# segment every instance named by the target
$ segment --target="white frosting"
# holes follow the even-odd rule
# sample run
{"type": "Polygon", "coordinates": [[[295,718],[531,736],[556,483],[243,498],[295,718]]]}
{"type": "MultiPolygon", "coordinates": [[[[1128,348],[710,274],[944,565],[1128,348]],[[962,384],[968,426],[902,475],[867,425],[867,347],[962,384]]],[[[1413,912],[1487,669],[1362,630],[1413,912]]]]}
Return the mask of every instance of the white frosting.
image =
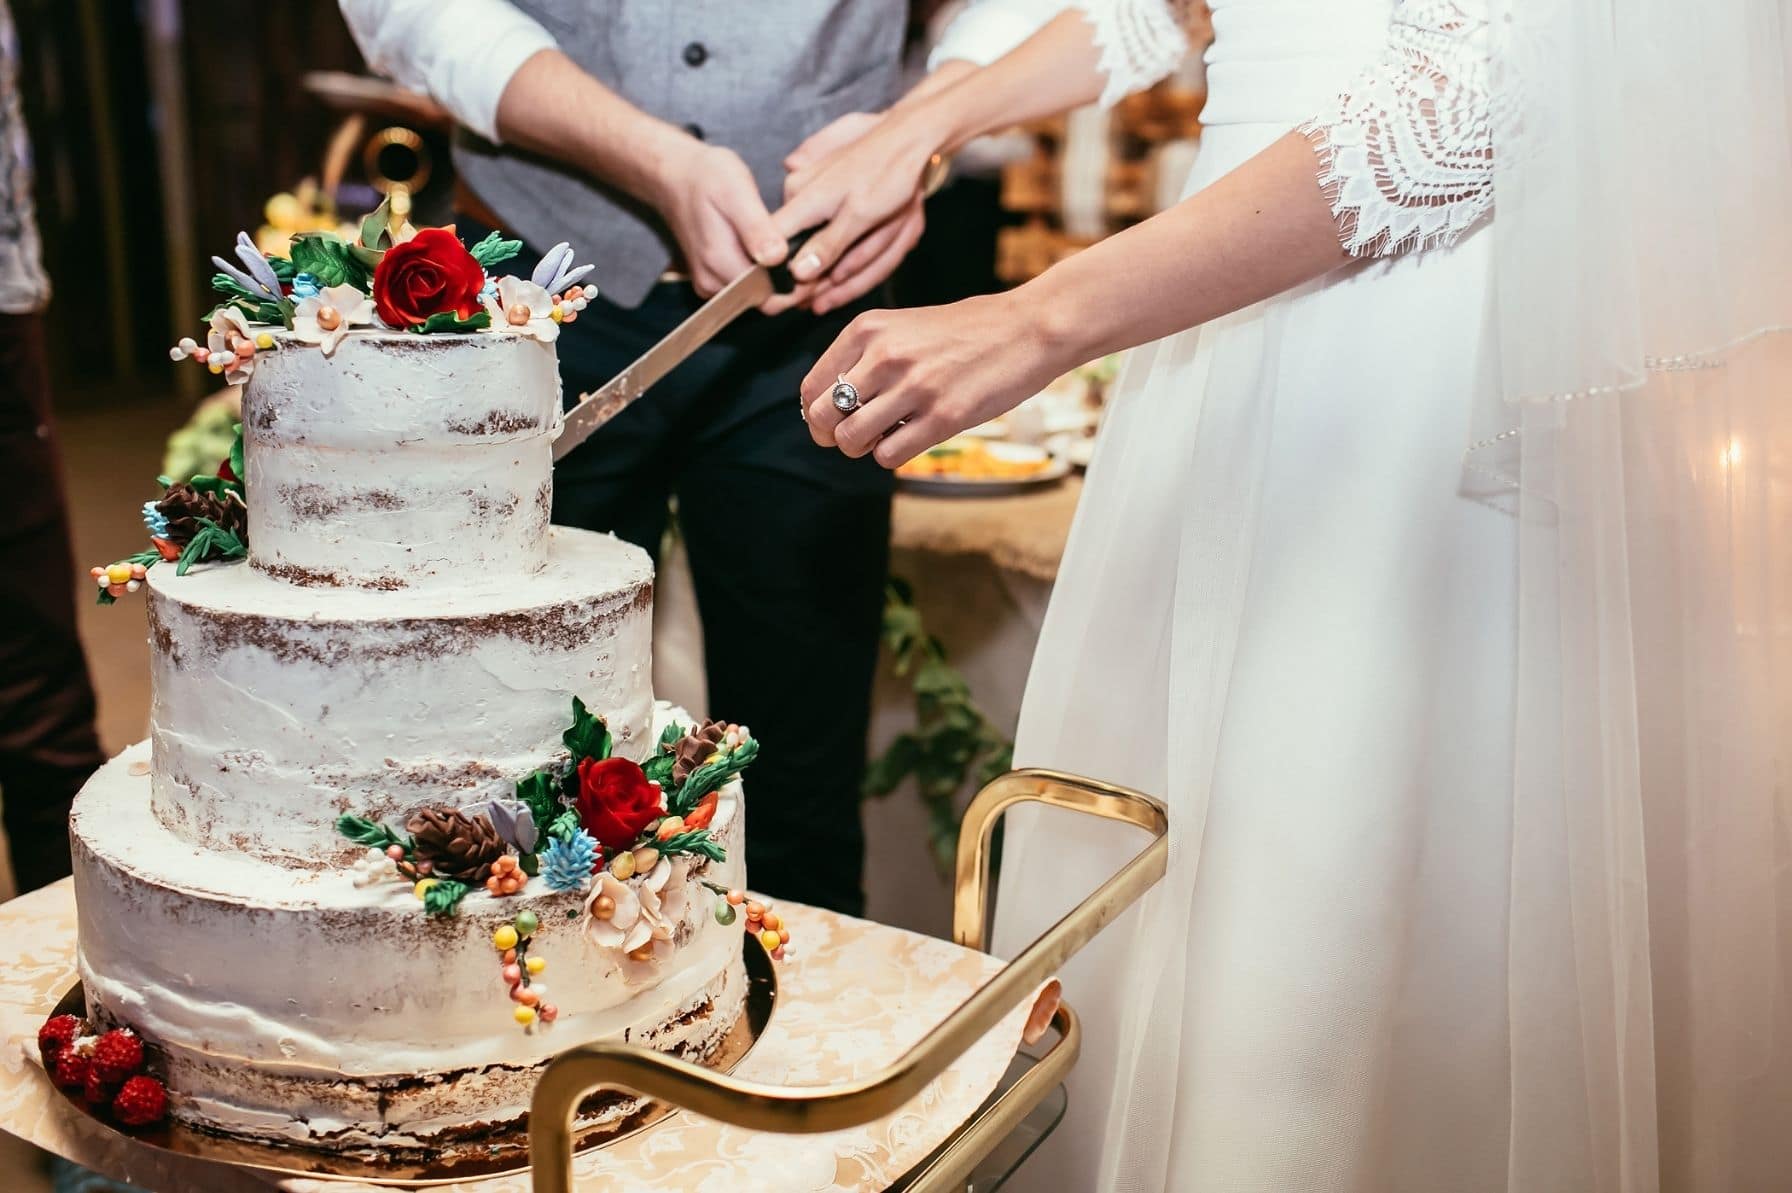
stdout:
{"type": "Polygon", "coordinates": [[[560,389],[552,346],[527,337],[500,334],[432,335],[357,332],[345,338],[332,355],[284,340],[279,350],[261,353],[244,393],[245,465],[251,563],[296,582],[387,587],[461,583],[468,574],[523,575],[544,566],[551,495],[552,443],[560,425],[560,389]]]}
{"type": "MultiPolygon", "coordinates": [[[[643,759],[658,740],[650,682],[652,565],[646,553],[606,535],[546,527],[559,393],[552,346],[510,335],[430,336],[354,333],[327,359],[318,348],[289,346],[261,355],[244,401],[251,563],[151,571],[152,737],[98,771],[77,799],[71,821],[79,926],[79,965],[92,1013],[142,1032],[169,1083],[175,1116],[223,1131],[335,1147],[422,1148],[477,1135],[525,1113],[537,1070],[556,1052],[584,1040],[620,1037],[702,1059],[732,1024],[745,996],[740,927],[714,923],[715,896],[700,881],[745,885],[740,785],[726,787],[711,828],[729,855],[726,864],[661,863],[625,914],[647,907],[626,940],[657,927],[652,961],[629,960],[610,933],[586,931],[582,894],[553,892],[537,877],[514,897],[471,892],[453,917],[430,918],[398,877],[358,887],[353,847],[333,827],[344,811],[399,825],[420,806],[462,806],[513,793],[516,779],[561,757],[574,694],[607,720],[622,755],[643,759]],[[515,1022],[492,933],[527,907],[541,919],[534,945],[559,1020],[526,1033],[515,1022]]],[[[625,1121],[636,1103],[612,1097],[595,1115],[625,1121]]],[[[689,720],[661,705],[659,724],[689,720]]]]}
{"type": "MultiPolygon", "coordinates": [[[[729,859],[686,878],[674,935],[680,943],[664,963],[634,963],[582,932],[583,895],[553,892],[537,877],[516,897],[469,893],[455,916],[431,920],[402,880],[358,888],[349,869],[300,872],[242,855],[209,851],[170,834],[150,812],[148,776],[137,774],[150,751],[140,742],[103,768],[81,793],[74,810],[80,967],[90,1005],[129,1025],[165,1053],[177,1095],[228,1106],[245,1115],[307,1120],[322,1134],[328,1108],[304,1103],[320,1096],[315,1084],[345,1075],[373,1083],[497,1066],[525,1069],[580,1041],[630,1035],[667,1048],[726,1027],[707,1019],[686,1026],[670,1023],[739,962],[742,928],[714,922],[715,897],[698,879],[733,887],[744,881],[739,784],[726,788],[712,826],[729,859]],[[526,1033],[514,1023],[491,933],[527,907],[542,921],[530,953],[548,961],[541,979],[561,1014],[554,1025],[526,1033]]],[[[491,1118],[498,1108],[464,1089],[443,1105],[418,1104],[414,1112],[469,1122],[491,1118]]],[[[376,1130],[428,1131],[389,1117],[376,1130]]],[[[527,1081],[501,1095],[526,1106],[527,1081]]]]}
{"type": "Polygon", "coordinates": [[[623,754],[641,759],[651,747],[651,563],[644,552],[607,535],[555,528],[548,568],[530,577],[476,575],[461,587],[402,593],[295,586],[237,564],[195,568],[182,578],[167,566],[150,571],[155,812],[165,826],[192,842],[314,865],[341,860],[345,849],[331,822],[343,812],[402,820],[418,807],[467,804],[494,794],[508,794],[516,779],[560,754],[574,694],[608,721],[623,754]]]}

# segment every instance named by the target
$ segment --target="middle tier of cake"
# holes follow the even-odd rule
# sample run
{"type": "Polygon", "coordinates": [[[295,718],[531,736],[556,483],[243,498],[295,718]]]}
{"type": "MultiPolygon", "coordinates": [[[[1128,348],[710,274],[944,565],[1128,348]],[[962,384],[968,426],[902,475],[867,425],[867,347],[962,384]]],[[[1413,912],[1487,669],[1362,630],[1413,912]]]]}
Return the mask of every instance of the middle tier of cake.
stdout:
{"type": "Polygon", "coordinates": [[[301,866],[334,865],[355,853],[332,826],[346,812],[399,824],[421,807],[461,806],[513,794],[516,779],[560,756],[573,694],[608,722],[619,754],[640,760],[650,751],[652,566],[646,553],[611,536],[554,527],[544,570],[524,577],[468,577],[465,585],[426,592],[388,593],[298,586],[239,565],[202,567],[178,577],[171,566],[152,570],[149,589],[152,660],[152,814],[170,833],[193,844],[301,866]]]}

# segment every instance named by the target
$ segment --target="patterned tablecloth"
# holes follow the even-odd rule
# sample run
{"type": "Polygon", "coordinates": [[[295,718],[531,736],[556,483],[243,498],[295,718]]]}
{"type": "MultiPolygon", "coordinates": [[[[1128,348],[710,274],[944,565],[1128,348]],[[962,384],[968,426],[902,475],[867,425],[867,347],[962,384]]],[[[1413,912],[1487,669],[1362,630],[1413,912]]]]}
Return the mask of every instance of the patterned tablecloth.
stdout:
{"type": "MultiPolygon", "coordinates": [[[[737,1071],[741,1076],[795,1086],[826,1086],[874,1072],[900,1055],[992,973],[1001,962],[949,943],[795,904],[779,905],[793,932],[796,955],[781,965],[779,1005],[763,1038],[737,1071]]],[[[681,1190],[691,1193],[804,1193],[818,1190],[882,1190],[931,1152],[992,1091],[1018,1045],[1027,1009],[1021,1008],[901,1111],[861,1128],[822,1135],[780,1136],[748,1132],[680,1112],[646,1131],[576,1160],[581,1191],[681,1190]]],[[[74,980],[75,915],[72,885],[67,881],[0,906],[0,937],[7,960],[0,984],[0,1129],[120,1179],[154,1190],[268,1191],[271,1178],[174,1156],[121,1137],[71,1108],[52,1087],[36,1061],[35,1033],[44,1016],[74,980]]],[[[445,1187],[463,1193],[528,1193],[526,1173],[445,1187]]],[[[277,1183],[291,1193],[332,1193],[371,1186],[296,1178],[277,1183]]]]}

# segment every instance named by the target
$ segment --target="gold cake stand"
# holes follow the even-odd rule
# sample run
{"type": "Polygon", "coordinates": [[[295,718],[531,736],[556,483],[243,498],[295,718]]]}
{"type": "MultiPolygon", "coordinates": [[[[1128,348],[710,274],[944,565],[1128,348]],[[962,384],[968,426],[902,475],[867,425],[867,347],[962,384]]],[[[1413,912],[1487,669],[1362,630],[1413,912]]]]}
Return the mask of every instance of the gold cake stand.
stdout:
{"type": "MultiPolygon", "coordinates": [[[[574,1187],[577,1105],[599,1088],[625,1089],[683,1109],[644,1130],[577,1155],[580,1190],[820,1188],[918,1193],[958,1190],[991,1152],[1027,1134],[1021,1125],[1053,1095],[1077,1058],[1080,1036],[1075,1013],[1058,999],[1053,973],[1163,875],[1169,854],[1163,805],[1136,792],[1055,772],[1027,770],[1003,776],[980,793],[967,810],[957,862],[953,944],[797,905],[785,905],[800,948],[777,990],[778,1014],[739,1074],[717,1072],[628,1045],[589,1044],[562,1053],[546,1068],[535,1093],[527,1151],[534,1171],[484,1177],[462,1172],[453,1188],[471,1193],[565,1193],[574,1187]],[[984,954],[992,834],[1006,810],[1029,801],[1137,826],[1151,837],[1137,856],[1005,967],[984,954]],[[1010,1065],[1022,1037],[1047,1044],[1035,1063],[1010,1065]]],[[[373,1175],[358,1164],[337,1173],[315,1153],[277,1173],[259,1159],[178,1155],[69,1107],[35,1063],[35,1030],[73,979],[74,914],[69,882],[0,906],[0,968],[0,1129],[109,1175],[154,1190],[318,1193],[424,1181],[373,1175]]]]}

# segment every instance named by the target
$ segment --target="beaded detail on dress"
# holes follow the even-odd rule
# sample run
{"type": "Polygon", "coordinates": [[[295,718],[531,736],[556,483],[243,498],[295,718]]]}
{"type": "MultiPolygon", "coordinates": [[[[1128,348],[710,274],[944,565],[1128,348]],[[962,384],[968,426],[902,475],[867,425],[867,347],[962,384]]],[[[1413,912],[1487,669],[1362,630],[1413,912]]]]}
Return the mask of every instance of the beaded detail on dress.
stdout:
{"type": "Polygon", "coordinates": [[[1299,126],[1320,157],[1319,180],[1338,224],[1341,244],[1354,257],[1382,256],[1449,245],[1490,210],[1493,198],[1489,24],[1484,0],[1397,0],[1386,50],[1339,99],[1336,108],[1299,126]]]}

